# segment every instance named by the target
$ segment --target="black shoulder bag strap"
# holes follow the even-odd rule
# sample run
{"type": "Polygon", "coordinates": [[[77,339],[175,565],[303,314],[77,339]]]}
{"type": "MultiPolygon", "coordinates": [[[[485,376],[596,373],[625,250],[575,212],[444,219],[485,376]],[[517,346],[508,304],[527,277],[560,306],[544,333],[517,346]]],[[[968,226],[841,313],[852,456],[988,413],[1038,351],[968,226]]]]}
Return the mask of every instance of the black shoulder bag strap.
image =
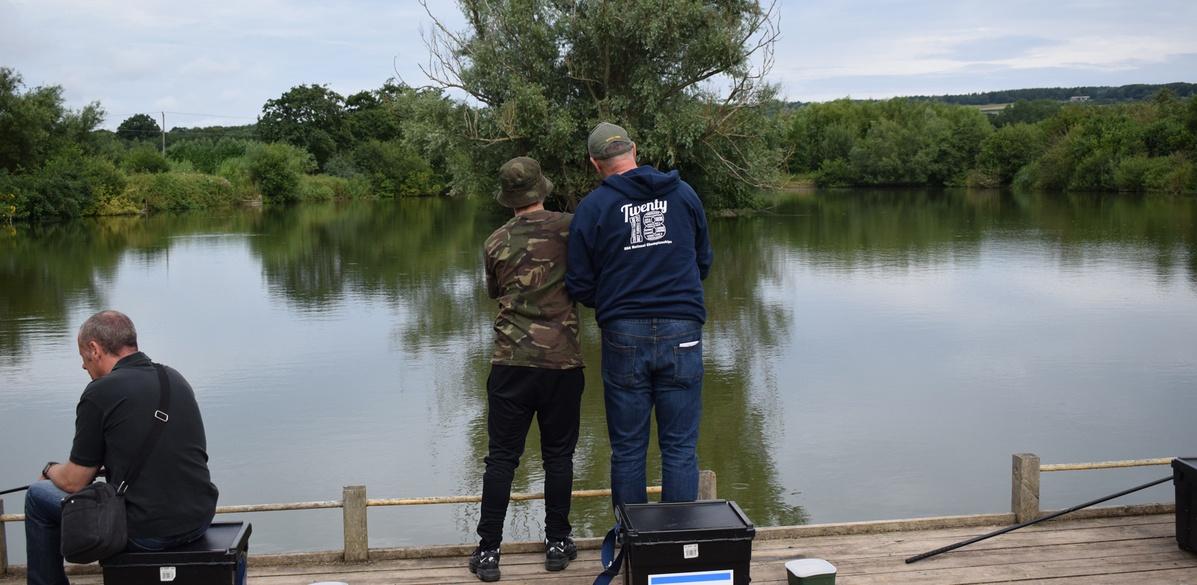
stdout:
{"type": "Polygon", "coordinates": [[[153,365],[157,372],[159,383],[159,405],[153,417],[162,424],[154,424],[143,443],[139,454],[121,483],[117,488],[116,493],[122,497],[130,485],[138,478],[143,466],[162,434],[169,419],[169,412],[171,393],[167,373],[162,365],[155,363],[153,365]]]}

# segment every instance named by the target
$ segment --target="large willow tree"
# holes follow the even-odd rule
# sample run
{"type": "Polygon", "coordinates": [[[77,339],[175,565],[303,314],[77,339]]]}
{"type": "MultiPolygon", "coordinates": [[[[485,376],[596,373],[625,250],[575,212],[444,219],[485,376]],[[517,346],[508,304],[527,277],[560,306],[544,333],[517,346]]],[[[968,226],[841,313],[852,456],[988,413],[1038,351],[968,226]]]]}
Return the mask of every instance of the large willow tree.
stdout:
{"type": "Polygon", "coordinates": [[[478,106],[464,109],[464,131],[474,162],[475,184],[487,184],[505,158],[525,154],[538,158],[558,187],[557,194],[568,207],[595,185],[596,179],[586,157],[585,138],[597,121],[611,121],[625,126],[637,141],[641,162],[679,171],[695,186],[709,207],[750,206],[754,193],[775,183],[782,158],[775,136],[775,122],[765,111],[774,89],[763,79],[771,64],[777,32],[775,10],[754,0],[457,0],[468,24],[465,31],[452,31],[428,11],[435,24],[427,39],[431,56],[423,72],[441,87],[458,89],[475,99],[478,106]]]}

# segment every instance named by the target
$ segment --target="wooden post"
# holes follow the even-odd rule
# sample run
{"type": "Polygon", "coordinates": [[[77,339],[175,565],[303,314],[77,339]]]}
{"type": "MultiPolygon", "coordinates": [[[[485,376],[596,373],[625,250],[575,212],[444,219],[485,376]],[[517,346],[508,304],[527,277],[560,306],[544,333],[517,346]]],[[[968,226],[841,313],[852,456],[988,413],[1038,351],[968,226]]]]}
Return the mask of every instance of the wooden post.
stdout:
{"type": "MultiPolygon", "coordinates": [[[[6,542],[6,527],[7,523],[0,522],[0,578],[6,576],[8,571],[8,564],[6,542]]],[[[2,498],[0,498],[0,515],[4,515],[4,503],[2,498]]]]}
{"type": "Polygon", "coordinates": [[[343,491],[344,547],[344,562],[368,562],[367,499],[365,486],[344,486],[343,491]]]}
{"type": "Polygon", "coordinates": [[[1022,523],[1039,518],[1040,509],[1040,458],[1034,454],[1025,453],[1013,455],[1012,480],[1012,497],[1011,504],[1016,523],[1022,523]]]}
{"type": "Polygon", "coordinates": [[[699,470],[698,500],[712,500],[717,499],[717,494],[716,473],[712,470],[699,470]]]}

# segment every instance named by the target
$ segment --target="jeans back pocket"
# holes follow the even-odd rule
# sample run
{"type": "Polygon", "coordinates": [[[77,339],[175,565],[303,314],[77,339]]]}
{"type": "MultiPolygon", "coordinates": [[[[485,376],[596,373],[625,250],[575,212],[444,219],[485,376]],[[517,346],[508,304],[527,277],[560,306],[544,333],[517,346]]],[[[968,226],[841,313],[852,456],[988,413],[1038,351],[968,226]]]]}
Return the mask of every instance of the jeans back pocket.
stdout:
{"type": "Polygon", "coordinates": [[[621,344],[617,336],[604,333],[602,343],[601,368],[604,381],[627,387],[633,386],[636,381],[636,346],[621,344]]]}
{"type": "Polygon", "coordinates": [[[674,365],[674,374],[675,382],[682,385],[688,385],[699,381],[703,378],[704,370],[702,356],[702,342],[700,336],[697,340],[681,341],[673,347],[674,365]]]}

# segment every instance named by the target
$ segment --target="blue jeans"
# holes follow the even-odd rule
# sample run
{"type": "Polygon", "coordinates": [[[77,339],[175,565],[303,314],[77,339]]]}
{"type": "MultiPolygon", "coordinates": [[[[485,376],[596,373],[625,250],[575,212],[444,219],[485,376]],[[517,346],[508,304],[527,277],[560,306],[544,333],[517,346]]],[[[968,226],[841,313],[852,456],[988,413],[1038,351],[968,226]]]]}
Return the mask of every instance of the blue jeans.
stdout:
{"type": "Polygon", "coordinates": [[[61,501],[68,495],[48,480],[42,480],[32,483],[26,493],[25,506],[25,523],[27,558],[27,585],[68,585],[63,564],[64,560],[60,551],[61,501]]]}
{"type": "Polygon", "coordinates": [[[605,323],[602,332],[602,371],[608,430],[611,447],[611,480],[614,504],[647,502],[646,456],[650,437],[650,418],[655,408],[662,461],[662,502],[695,501],[698,489],[698,467],[696,450],[701,414],[701,393],[703,373],[702,350],[702,324],[696,321],[669,319],[626,319],[605,323]]]}
{"type": "MultiPolygon", "coordinates": [[[[47,480],[40,480],[30,485],[26,495],[25,511],[26,517],[25,523],[27,550],[27,585],[68,585],[61,552],[61,502],[68,494],[47,480]]],[[[130,538],[127,551],[159,551],[189,543],[202,537],[208,528],[206,524],[201,528],[179,537],[169,538],[156,538],[152,537],[130,538]]],[[[245,566],[238,565],[238,583],[244,583],[245,566]]]]}

